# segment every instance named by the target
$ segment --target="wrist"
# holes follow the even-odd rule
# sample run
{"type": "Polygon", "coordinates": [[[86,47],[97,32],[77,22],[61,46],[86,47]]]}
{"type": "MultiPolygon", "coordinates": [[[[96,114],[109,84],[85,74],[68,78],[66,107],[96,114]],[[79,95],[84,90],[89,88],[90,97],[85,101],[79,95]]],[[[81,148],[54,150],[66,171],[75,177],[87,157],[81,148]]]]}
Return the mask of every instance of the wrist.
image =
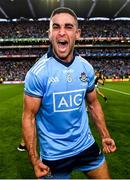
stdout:
{"type": "Polygon", "coordinates": [[[102,137],[102,141],[104,139],[108,139],[112,137],[108,136],[104,136],[106,137],[102,137]]]}
{"type": "Polygon", "coordinates": [[[102,130],[100,134],[101,134],[101,139],[111,138],[111,137],[107,129],[105,128],[103,129],[102,130]]]}
{"type": "Polygon", "coordinates": [[[31,157],[31,161],[33,166],[37,165],[40,161],[39,157],[37,156],[35,157],[31,157]]]}
{"type": "Polygon", "coordinates": [[[35,169],[35,165],[36,166],[40,163],[41,163],[40,159],[38,159],[32,163],[35,169]]]}

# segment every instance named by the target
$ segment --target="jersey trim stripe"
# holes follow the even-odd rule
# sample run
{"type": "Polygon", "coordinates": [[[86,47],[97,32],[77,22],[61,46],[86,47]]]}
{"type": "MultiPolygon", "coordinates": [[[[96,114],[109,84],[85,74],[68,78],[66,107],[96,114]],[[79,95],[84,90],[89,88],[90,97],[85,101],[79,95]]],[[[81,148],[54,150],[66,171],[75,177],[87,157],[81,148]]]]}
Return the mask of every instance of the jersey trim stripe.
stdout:
{"type": "Polygon", "coordinates": [[[41,70],[41,69],[45,67],[45,63],[51,59],[49,58],[44,59],[44,57],[34,66],[36,67],[32,67],[31,71],[37,75],[41,70]]]}
{"type": "Polygon", "coordinates": [[[38,98],[42,98],[42,96],[35,95],[31,93],[29,93],[25,90],[24,89],[24,94],[29,96],[38,98]]]}

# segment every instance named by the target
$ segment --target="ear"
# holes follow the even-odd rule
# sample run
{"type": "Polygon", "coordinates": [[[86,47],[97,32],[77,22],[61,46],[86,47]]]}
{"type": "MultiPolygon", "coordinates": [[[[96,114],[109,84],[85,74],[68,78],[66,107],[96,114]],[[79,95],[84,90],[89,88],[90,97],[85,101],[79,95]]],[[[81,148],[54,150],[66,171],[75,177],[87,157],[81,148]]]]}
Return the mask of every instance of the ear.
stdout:
{"type": "Polygon", "coordinates": [[[48,35],[50,42],[51,40],[50,30],[50,28],[48,31],[48,35]]]}
{"type": "Polygon", "coordinates": [[[76,35],[76,39],[77,41],[80,37],[81,33],[81,29],[77,29],[76,35]]]}

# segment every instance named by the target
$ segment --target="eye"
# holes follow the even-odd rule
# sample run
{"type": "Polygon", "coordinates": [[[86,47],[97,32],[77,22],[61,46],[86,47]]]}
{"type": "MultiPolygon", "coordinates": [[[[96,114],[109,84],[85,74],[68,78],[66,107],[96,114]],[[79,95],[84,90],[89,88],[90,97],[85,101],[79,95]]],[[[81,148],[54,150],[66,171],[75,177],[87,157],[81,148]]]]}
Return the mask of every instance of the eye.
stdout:
{"type": "Polygon", "coordinates": [[[72,26],[68,26],[65,28],[69,29],[73,29],[73,27],[72,26]]]}
{"type": "Polygon", "coordinates": [[[64,26],[66,27],[65,28],[69,30],[73,29],[73,25],[69,24],[64,26]]]}
{"type": "Polygon", "coordinates": [[[59,29],[60,26],[56,24],[53,24],[53,29],[59,29]]]}

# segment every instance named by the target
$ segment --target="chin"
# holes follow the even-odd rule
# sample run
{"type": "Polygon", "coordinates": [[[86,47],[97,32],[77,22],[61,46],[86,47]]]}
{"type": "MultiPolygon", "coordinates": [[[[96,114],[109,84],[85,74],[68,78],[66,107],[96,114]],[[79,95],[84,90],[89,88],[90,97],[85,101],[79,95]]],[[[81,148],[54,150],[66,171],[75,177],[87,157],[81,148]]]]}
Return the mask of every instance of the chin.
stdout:
{"type": "Polygon", "coordinates": [[[62,60],[66,60],[68,58],[65,56],[66,57],[62,56],[58,56],[58,58],[62,60]]]}
{"type": "Polygon", "coordinates": [[[57,57],[64,60],[65,59],[67,59],[68,55],[65,54],[57,53],[57,57]]]}

